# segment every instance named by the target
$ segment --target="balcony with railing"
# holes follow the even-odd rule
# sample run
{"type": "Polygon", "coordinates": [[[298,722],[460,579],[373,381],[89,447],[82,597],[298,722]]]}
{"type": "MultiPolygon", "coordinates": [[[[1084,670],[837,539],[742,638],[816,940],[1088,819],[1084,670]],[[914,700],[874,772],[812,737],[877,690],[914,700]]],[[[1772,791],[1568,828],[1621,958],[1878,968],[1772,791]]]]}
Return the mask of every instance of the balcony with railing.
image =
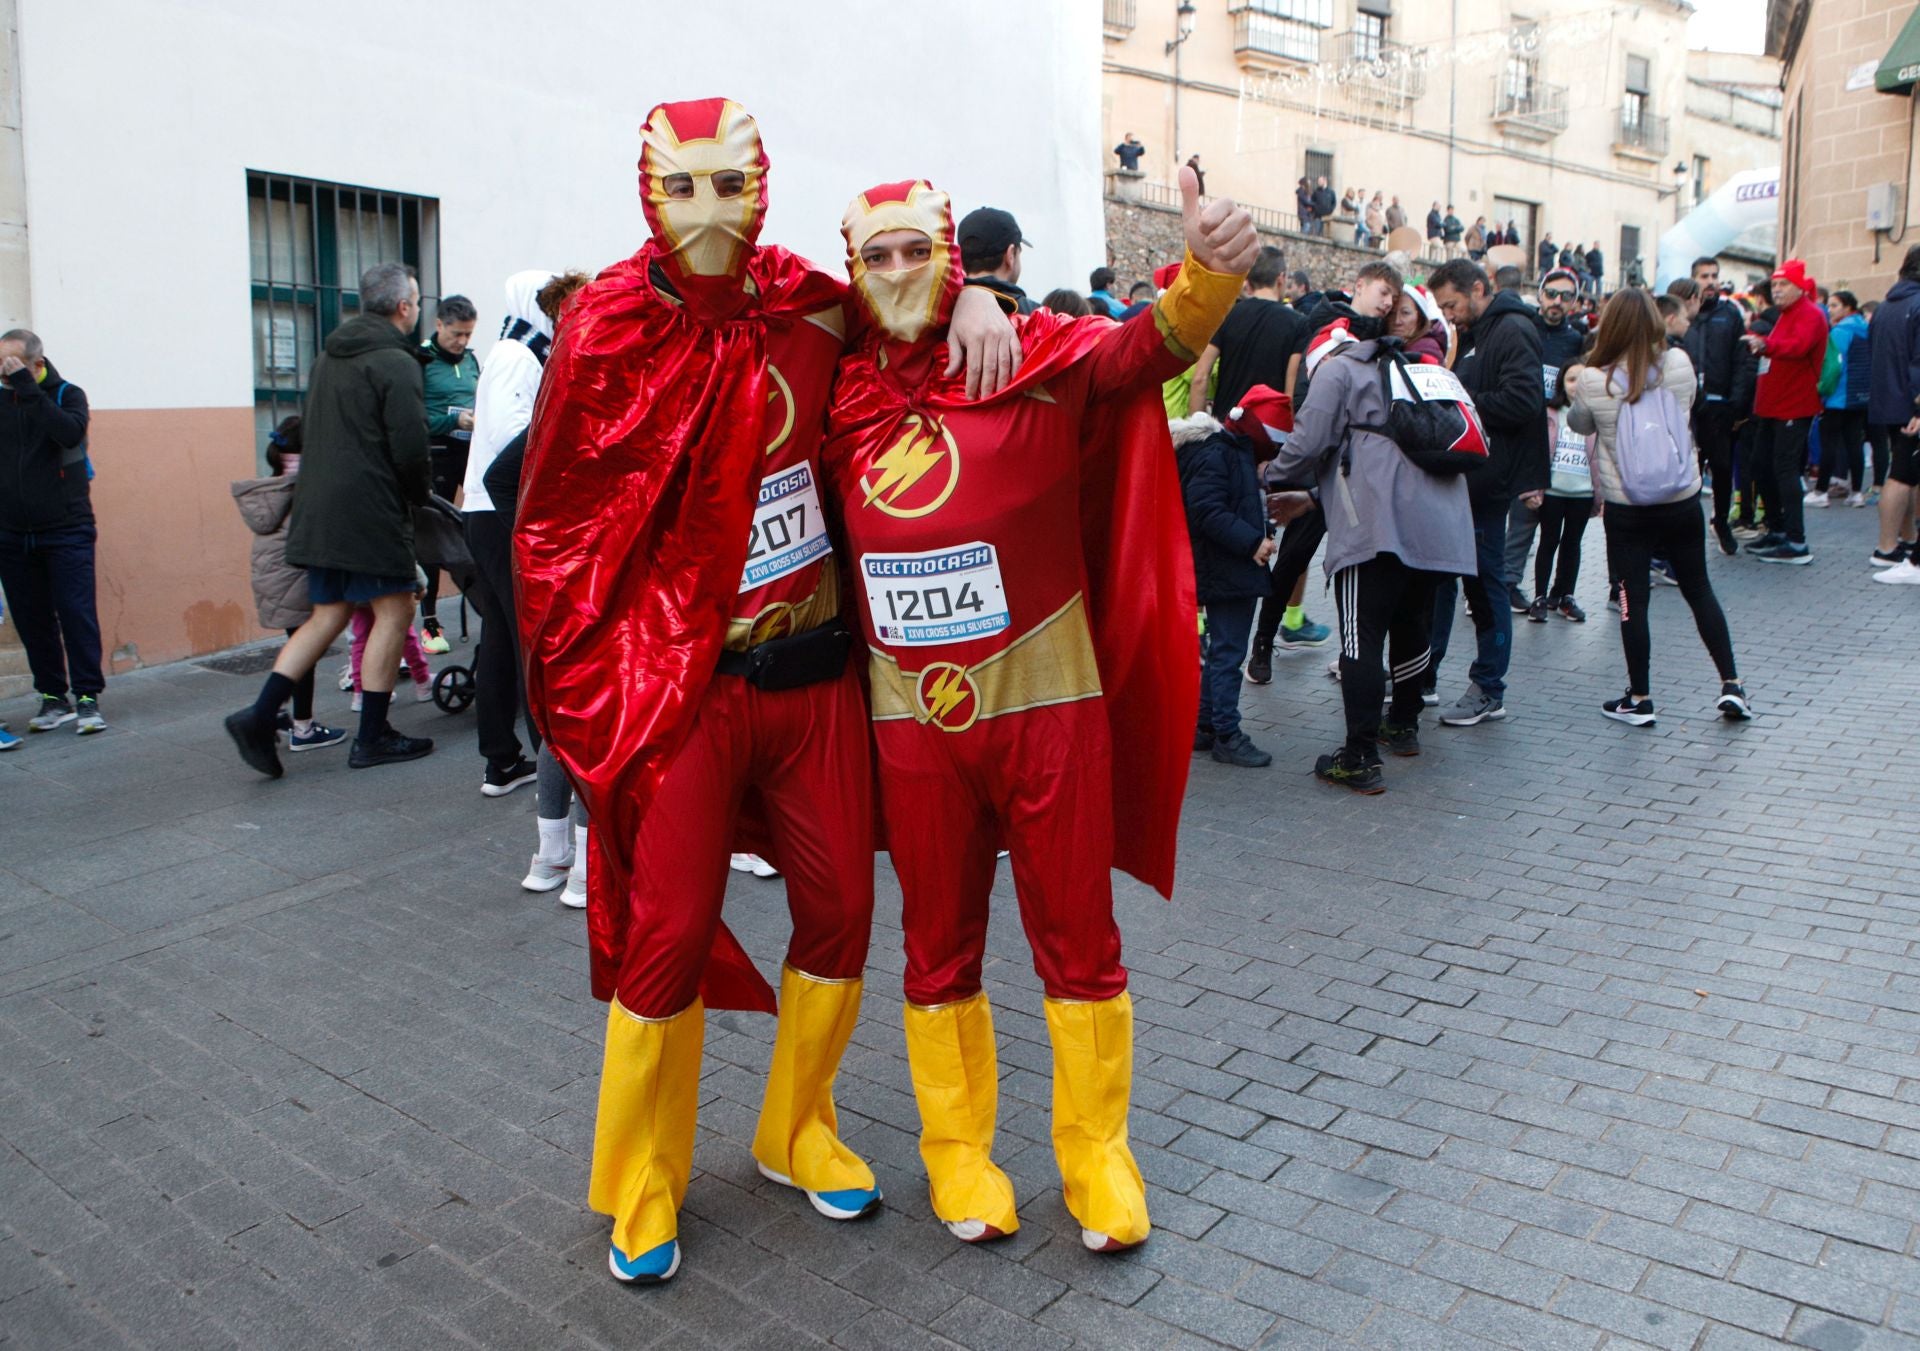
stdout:
{"type": "Polygon", "coordinates": [[[1426,69],[1430,57],[1427,49],[1385,40],[1375,35],[1357,31],[1341,33],[1322,43],[1323,51],[1330,52],[1337,84],[1343,87],[1352,101],[1402,107],[1419,99],[1426,91],[1426,69]]]}
{"type": "Polygon", "coordinates": [[[1137,0],[1104,0],[1104,37],[1110,41],[1122,41],[1130,35],[1136,26],[1137,16],[1137,0]]]}
{"type": "Polygon", "coordinates": [[[1243,67],[1270,70],[1318,65],[1331,50],[1331,35],[1327,27],[1313,22],[1281,17],[1252,7],[1229,11],[1234,20],[1234,50],[1236,58],[1243,67]]]}
{"type": "Polygon", "coordinates": [[[1570,92],[1568,87],[1532,79],[1517,81],[1504,74],[1494,79],[1492,119],[1509,135],[1530,140],[1547,141],[1565,131],[1569,124],[1570,92]]]}
{"type": "Polygon", "coordinates": [[[1654,161],[1664,157],[1670,146],[1670,124],[1668,118],[1652,115],[1628,105],[1622,108],[1614,145],[1615,154],[1654,161]]]}

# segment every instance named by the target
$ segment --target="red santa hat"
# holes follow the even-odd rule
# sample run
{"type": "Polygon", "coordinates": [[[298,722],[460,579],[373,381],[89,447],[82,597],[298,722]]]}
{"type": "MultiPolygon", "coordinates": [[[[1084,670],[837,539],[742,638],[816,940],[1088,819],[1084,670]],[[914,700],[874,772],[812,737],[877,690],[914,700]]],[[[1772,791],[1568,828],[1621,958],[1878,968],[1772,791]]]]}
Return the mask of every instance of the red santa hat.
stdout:
{"type": "Polygon", "coordinates": [[[1311,341],[1304,357],[1304,369],[1310,376],[1324,360],[1345,346],[1360,341],[1351,333],[1349,318],[1343,315],[1321,329],[1311,341]]]}
{"type": "Polygon", "coordinates": [[[1226,423],[1229,429],[1264,446],[1279,446],[1293,427],[1293,415],[1290,397],[1265,385],[1255,385],[1246,392],[1228,415],[1226,423]]]}
{"type": "Polygon", "coordinates": [[[1168,288],[1179,274],[1182,266],[1180,261],[1163,265],[1155,270],[1152,275],[1152,280],[1156,288],[1163,291],[1168,288]]]}

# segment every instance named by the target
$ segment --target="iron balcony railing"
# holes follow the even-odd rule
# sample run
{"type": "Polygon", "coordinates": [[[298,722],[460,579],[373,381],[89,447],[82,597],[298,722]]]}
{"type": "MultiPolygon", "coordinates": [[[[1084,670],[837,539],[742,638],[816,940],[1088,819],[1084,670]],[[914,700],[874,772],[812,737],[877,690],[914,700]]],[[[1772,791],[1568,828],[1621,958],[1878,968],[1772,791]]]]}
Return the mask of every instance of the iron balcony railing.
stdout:
{"type": "Polygon", "coordinates": [[[1668,151],[1670,142],[1669,119],[1637,111],[1630,107],[1623,107],[1616,145],[1656,155],[1664,155],[1668,151]]]}
{"type": "Polygon", "coordinates": [[[1569,123],[1570,92],[1568,87],[1532,79],[1517,81],[1508,75],[1495,76],[1493,116],[1496,121],[1507,122],[1542,133],[1555,134],[1566,130],[1569,123]]]}
{"type": "Polygon", "coordinates": [[[1337,73],[1335,79],[1354,97],[1363,101],[1393,104],[1416,102],[1426,91],[1426,69],[1431,59],[1428,49],[1385,40],[1363,32],[1345,32],[1330,41],[1331,60],[1337,73]]]}

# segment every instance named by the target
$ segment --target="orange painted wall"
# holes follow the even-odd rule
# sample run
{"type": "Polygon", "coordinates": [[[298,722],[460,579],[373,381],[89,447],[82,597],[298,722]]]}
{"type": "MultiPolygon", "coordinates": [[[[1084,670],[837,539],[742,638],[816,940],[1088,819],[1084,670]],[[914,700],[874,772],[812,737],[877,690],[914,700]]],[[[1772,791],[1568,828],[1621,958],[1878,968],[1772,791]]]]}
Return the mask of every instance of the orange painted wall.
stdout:
{"type": "Polygon", "coordinates": [[[98,603],[108,676],[138,667],[207,653],[265,636],[257,622],[249,578],[250,536],[233,503],[228,483],[255,474],[254,420],[251,407],[94,411],[88,446],[96,470],[91,489],[98,526],[98,603]]]}

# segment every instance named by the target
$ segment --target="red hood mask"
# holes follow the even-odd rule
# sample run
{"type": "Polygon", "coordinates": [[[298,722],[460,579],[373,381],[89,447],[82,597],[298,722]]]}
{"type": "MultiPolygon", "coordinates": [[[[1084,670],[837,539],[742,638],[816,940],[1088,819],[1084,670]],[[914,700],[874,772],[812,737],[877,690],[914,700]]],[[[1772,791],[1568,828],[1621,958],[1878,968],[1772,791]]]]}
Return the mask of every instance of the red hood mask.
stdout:
{"type": "Polygon", "coordinates": [[[728,318],[744,306],[747,296],[747,266],[766,216],[768,162],[754,119],[732,100],[716,98],[656,105],[641,128],[642,151],[638,166],[640,193],[662,266],[679,297],[702,318],[728,318]]]}
{"type": "Polygon", "coordinates": [[[843,218],[842,232],[847,242],[849,275],[865,318],[895,341],[911,344],[947,325],[965,276],[955,238],[949,198],[922,179],[876,186],[852,200],[843,218]],[[862,260],[860,251],[877,235],[906,229],[926,235],[933,246],[928,262],[896,271],[871,272],[862,260]]]}

